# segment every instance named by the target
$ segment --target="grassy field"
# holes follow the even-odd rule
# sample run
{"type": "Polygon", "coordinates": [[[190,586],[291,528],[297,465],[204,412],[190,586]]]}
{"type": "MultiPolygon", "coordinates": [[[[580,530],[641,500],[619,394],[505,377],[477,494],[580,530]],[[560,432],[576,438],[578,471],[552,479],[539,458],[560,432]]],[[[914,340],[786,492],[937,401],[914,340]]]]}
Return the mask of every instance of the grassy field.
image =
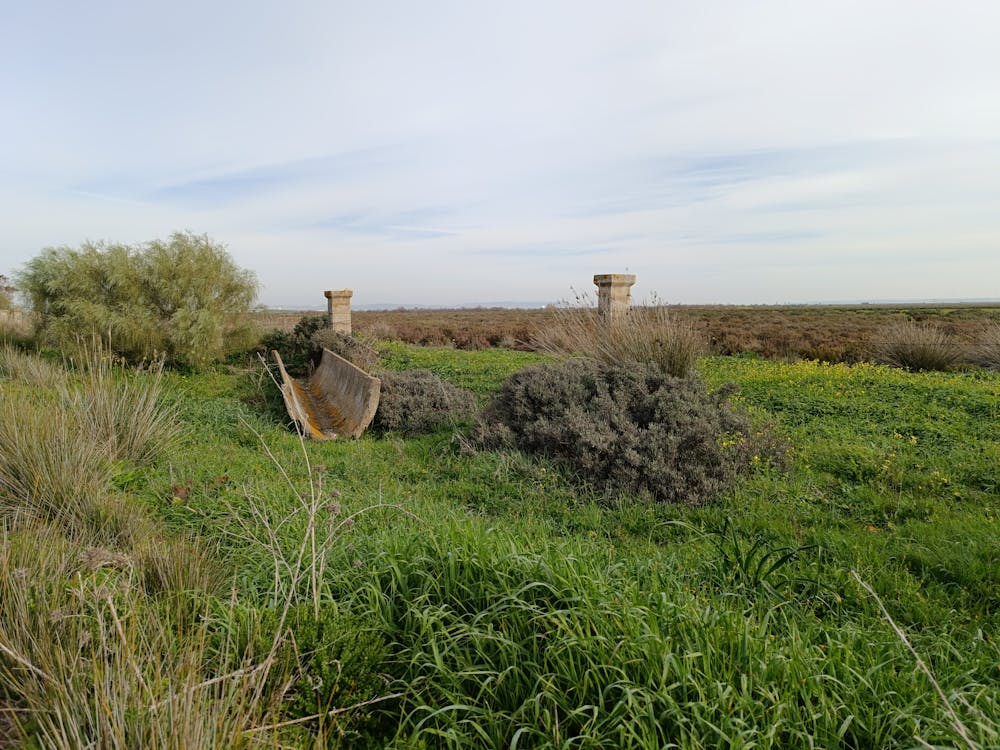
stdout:
{"type": "MultiPolygon", "coordinates": [[[[219,705],[189,746],[307,746],[318,736],[330,747],[837,748],[995,747],[1000,739],[1000,374],[979,371],[915,374],[881,367],[712,356],[699,365],[709,386],[738,383],[737,402],[789,441],[792,456],[787,472],[761,464],[715,505],[685,509],[585,491],[550,464],[512,452],[469,452],[466,425],[420,438],[367,434],[359,440],[302,444],[288,427],[271,381],[260,371],[163,374],[161,401],[181,426],[180,436],[152,459],[111,461],[105,491],[114,507],[140,508],[167,554],[180,547],[194,568],[214,570],[208,584],[174,571],[150,597],[134,599],[121,580],[136,569],[149,579],[152,563],[98,565],[90,571],[70,555],[52,576],[24,576],[39,533],[8,520],[3,540],[4,570],[44,622],[100,623],[95,636],[114,640],[116,618],[160,628],[149,645],[176,656],[167,660],[113,651],[135,692],[116,696],[122,731],[101,746],[148,746],[165,709],[197,715],[202,697],[219,705]],[[251,680],[271,658],[276,621],[292,627],[299,682],[280,706],[247,707],[281,688],[251,680]],[[51,609],[65,588],[91,592],[72,620],[59,620],[51,609]],[[192,638],[204,647],[185,661],[192,638]]],[[[509,374],[542,359],[532,352],[420,347],[396,342],[382,347],[389,369],[428,368],[487,401],[509,374]]],[[[42,747],[45,723],[19,684],[51,672],[16,634],[10,584],[0,607],[0,707],[12,736],[17,722],[42,747]]],[[[58,400],[57,375],[0,368],[0,397],[8,402],[58,400]]],[[[77,711],[108,711],[103,672],[95,673],[77,711]]],[[[121,533],[98,548],[144,561],[121,533]]],[[[68,662],[89,669],[100,659],[83,655],[68,662]]]]}

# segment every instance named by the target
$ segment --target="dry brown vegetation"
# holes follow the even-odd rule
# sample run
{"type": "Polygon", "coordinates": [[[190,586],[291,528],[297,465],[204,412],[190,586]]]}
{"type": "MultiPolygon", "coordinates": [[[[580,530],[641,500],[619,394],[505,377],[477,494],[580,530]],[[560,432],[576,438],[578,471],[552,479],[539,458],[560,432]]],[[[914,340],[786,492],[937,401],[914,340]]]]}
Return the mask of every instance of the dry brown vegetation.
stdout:
{"type": "MultiPolygon", "coordinates": [[[[979,339],[985,324],[1000,322],[1000,306],[960,305],[860,305],[852,306],[674,306],[670,308],[703,328],[713,354],[755,353],[768,358],[801,358],[837,362],[855,362],[870,358],[874,339],[881,329],[902,319],[933,323],[962,344],[971,344],[979,339]]],[[[472,309],[357,311],[353,313],[354,330],[362,335],[426,345],[451,346],[462,349],[479,349],[499,346],[534,350],[537,334],[553,323],[558,309],[472,309]]],[[[254,314],[262,330],[290,330],[305,313],[264,311],[254,314]]]]}

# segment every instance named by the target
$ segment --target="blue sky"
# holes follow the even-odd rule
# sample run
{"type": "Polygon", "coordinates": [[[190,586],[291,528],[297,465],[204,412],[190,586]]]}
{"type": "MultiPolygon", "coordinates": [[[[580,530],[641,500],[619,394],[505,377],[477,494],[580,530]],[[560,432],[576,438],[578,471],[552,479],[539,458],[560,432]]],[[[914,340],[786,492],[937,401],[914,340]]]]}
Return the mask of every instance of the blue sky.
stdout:
{"type": "Polygon", "coordinates": [[[265,305],[323,307],[322,289],[352,287],[354,304],[459,304],[500,301],[551,302],[588,289],[594,273],[635,272],[634,294],[687,304],[1000,297],[1000,3],[989,1],[649,1],[362,2],[246,1],[51,2],[5,3],[0,33],[0,206],[0,273],[10,273],[44,247],[101,239],[138,243],[187,228],[225,243],[238,263],[258,272],[265,305]]]}

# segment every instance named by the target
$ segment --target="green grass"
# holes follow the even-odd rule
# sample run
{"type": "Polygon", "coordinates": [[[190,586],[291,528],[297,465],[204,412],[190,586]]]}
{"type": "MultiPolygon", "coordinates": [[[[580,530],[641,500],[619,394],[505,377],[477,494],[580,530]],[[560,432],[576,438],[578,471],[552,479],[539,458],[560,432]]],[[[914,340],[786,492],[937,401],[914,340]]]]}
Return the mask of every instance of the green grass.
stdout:
{"type": "Polygon", "coordinates": [[[471,390],[482,401],[499,388],[505,379],[515,372],[529,365],[549,361],[548,357],[534,353],[503,349],[489,349],[478,351],[470,351],[446,348],[412,346],[396,342],[383,342],[378,346],[386,369],[397,371],[409,369],[428,369],[457,386],[471,390]]]}
{"type": "MultiPolygon", "coordinates": [[[[316,731],[350,747],[827,748],[995,747],[1000,743],[996,719],[1000,714],[1000,375],[981,372],[910,373],[883,367],[780,363],[751,358],[710,358],[700,365],[712,388],[733,380],[742,387],[738,399],[762,424],[767,421],[794,446],[787,473],[761,465],[716,505],[692,510],[579,491],[548,464],[511,453],[468,453],[452,430],[417,438],[363,436],[360,440],[301,444],[252,374],[164,375],[162,387],[185,430],[158,460],[117,472],[116,491],[176,532],[197,533],[230,572],[239,611],[265,613],[289,600],[340,613],[334,620],[380,642],[356,669],[368,670],[367,692],[334,696],[336,707],[382,697],[331,726],[299,725],[287,743],[304,747],[316,731]],[[873,590],[929,668],[945,697],[939,693],[854,572],[873,590]]],[[[474,352],[389,345],[382,350],[390,369],[427,368],[486,400],[508,374],[541,358],[502,350],[474,352]]],[[[231,731],[245,742],[246,712],[231,731]]],[[[4,393],[29,387],[3,383],[4,393]]]]}

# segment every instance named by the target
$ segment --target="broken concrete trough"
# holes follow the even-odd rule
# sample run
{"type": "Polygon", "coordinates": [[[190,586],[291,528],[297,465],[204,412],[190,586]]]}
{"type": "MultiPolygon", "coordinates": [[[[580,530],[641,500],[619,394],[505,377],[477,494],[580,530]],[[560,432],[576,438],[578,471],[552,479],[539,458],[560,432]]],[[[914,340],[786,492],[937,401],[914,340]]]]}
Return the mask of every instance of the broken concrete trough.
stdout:
{"type": "Polygon", "coordinates": [[[373,420],[379,401],[381,381],[365,372],[347,360],[324,348],[320,365],[308,378],[296,379],[289,376],[277,351],[272,352],[282,378],[281,391],[288,413],[307,437],[320,440],[360,436],[373,420]]]}

